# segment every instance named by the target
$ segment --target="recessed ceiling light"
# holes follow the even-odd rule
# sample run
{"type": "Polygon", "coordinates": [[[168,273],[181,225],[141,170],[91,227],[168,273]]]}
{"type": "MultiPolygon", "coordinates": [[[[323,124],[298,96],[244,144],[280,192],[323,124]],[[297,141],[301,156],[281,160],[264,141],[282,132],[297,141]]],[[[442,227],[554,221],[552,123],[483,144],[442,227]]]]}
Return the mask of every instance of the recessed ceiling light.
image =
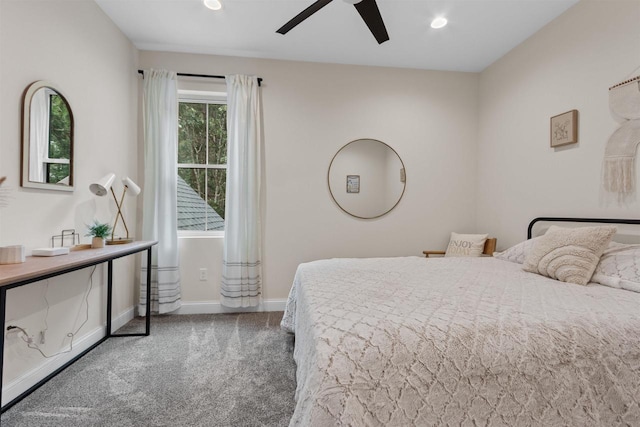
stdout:
{"type": "Polygon", "coordinates": [[[222,5],[219,0],[204,0],[204,5],[208,8],[212,10],[220,10],[222,7],[222,5]]]}
{"type": "Polygon", "coordinates": [[[431,23],[431,28],[438,29],[442,28],[447,25],[447,19],[443,17],[436,17],[431,23]]]}

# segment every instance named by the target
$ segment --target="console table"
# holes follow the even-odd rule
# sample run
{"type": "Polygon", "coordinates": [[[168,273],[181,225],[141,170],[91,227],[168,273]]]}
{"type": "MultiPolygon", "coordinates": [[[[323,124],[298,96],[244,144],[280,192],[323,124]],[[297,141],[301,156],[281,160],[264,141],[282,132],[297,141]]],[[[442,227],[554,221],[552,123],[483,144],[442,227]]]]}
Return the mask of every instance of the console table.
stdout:
{"type": "Polygon", "coordinates": [[[0,265],[0,403],[2,399],[2,375],[4,359],[4,339],[6,332],[6,327],[5,323],[7,290],[107,262],[107,297],[106,320],[106,333],[104,337],[20,395],[1,407],[1,413],[22,399],[110,337],[133,336],[146,336],[150,335],[151,293],[151,270],[152,246],[156,245],[158,241],[139,241],[127,244],[111,245],[98,249],[87,249],[72,251],[67,255],[48,257],[27,257],[25,263],[17,264],[0,265]],[[146,323],[145,333],[117,334],[111,334],[112,312],[113,260],[147,250],[147,261],[146,282],[147,286],[146,323]]]}

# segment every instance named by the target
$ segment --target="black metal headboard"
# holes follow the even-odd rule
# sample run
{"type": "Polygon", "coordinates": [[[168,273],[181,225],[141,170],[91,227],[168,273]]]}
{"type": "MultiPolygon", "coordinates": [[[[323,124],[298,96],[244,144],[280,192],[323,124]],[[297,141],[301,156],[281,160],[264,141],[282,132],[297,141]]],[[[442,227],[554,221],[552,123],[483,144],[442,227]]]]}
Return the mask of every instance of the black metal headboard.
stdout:
{"type": "Polygon", "coordinates": [[[600,218],[573,218],[551,217],[539,217],[532,220],[529,224],[527,234],[527,239],[531,239],[532,235],[532,231],[534,224],[541,221],[550,222],[564,222],[587,223],[621,224],[631,224],[640,225],[640,219],[622,219],[600,218]]]}

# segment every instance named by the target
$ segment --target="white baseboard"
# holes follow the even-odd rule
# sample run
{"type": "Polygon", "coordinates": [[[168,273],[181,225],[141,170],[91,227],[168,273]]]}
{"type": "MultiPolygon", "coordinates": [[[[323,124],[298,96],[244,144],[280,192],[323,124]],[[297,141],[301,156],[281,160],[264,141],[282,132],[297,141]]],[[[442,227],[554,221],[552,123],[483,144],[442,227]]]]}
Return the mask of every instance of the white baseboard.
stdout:
{"type": "MultiPolygon", "coordinates": [[[[2,388],[2,406],[11,401],[23,393],[42,379],[56,370],[93,345],[105,336],[106,329],[106,325],[97,327],[76,341],[74,343],[72,351],[58,355],[59,356],[49,359],[44,359],[40,365],[27,372],[2,388]]],[[[134,307],[131,307],[119,315],[112,319],[112,331],[115,331],[134,317],[134,307]]]]}
{"type": "Polygon", "coordinates": [[[228,313],[253,312],[284,311],[286,304],[286,300],[282,299],[283,300],[264,300],[258,307],[236,308],[231,308],[223,306],[219,301],[189,302],[183,301],[181,307],[173,313],[176,314],[213,314],[228,313]]]}
{"type": "Polygon", "coordinates": [[[134,318],[135,307],[131,307],[122,313],[114,318],[112,318],[112,333],[116,331],[134,318]]]}

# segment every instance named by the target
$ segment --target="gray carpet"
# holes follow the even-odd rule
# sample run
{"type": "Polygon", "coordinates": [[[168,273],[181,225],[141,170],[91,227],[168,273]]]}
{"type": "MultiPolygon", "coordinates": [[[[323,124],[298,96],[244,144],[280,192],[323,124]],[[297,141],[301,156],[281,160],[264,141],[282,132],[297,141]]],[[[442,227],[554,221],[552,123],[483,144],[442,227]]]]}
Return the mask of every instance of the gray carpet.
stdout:
{"type": "MultiPolygon", "coordinates": [[[[295,384],[295,364],[293,360],[293,337],[279,329],[282,312],[236,314],[157,316],[152,318],[151,337],[110,338],[1,416],[2,426],[83,426],[286,426],[293,412],[295,384]]],[[[140,320],[133,320],[138,327],[140,320]]]]}

